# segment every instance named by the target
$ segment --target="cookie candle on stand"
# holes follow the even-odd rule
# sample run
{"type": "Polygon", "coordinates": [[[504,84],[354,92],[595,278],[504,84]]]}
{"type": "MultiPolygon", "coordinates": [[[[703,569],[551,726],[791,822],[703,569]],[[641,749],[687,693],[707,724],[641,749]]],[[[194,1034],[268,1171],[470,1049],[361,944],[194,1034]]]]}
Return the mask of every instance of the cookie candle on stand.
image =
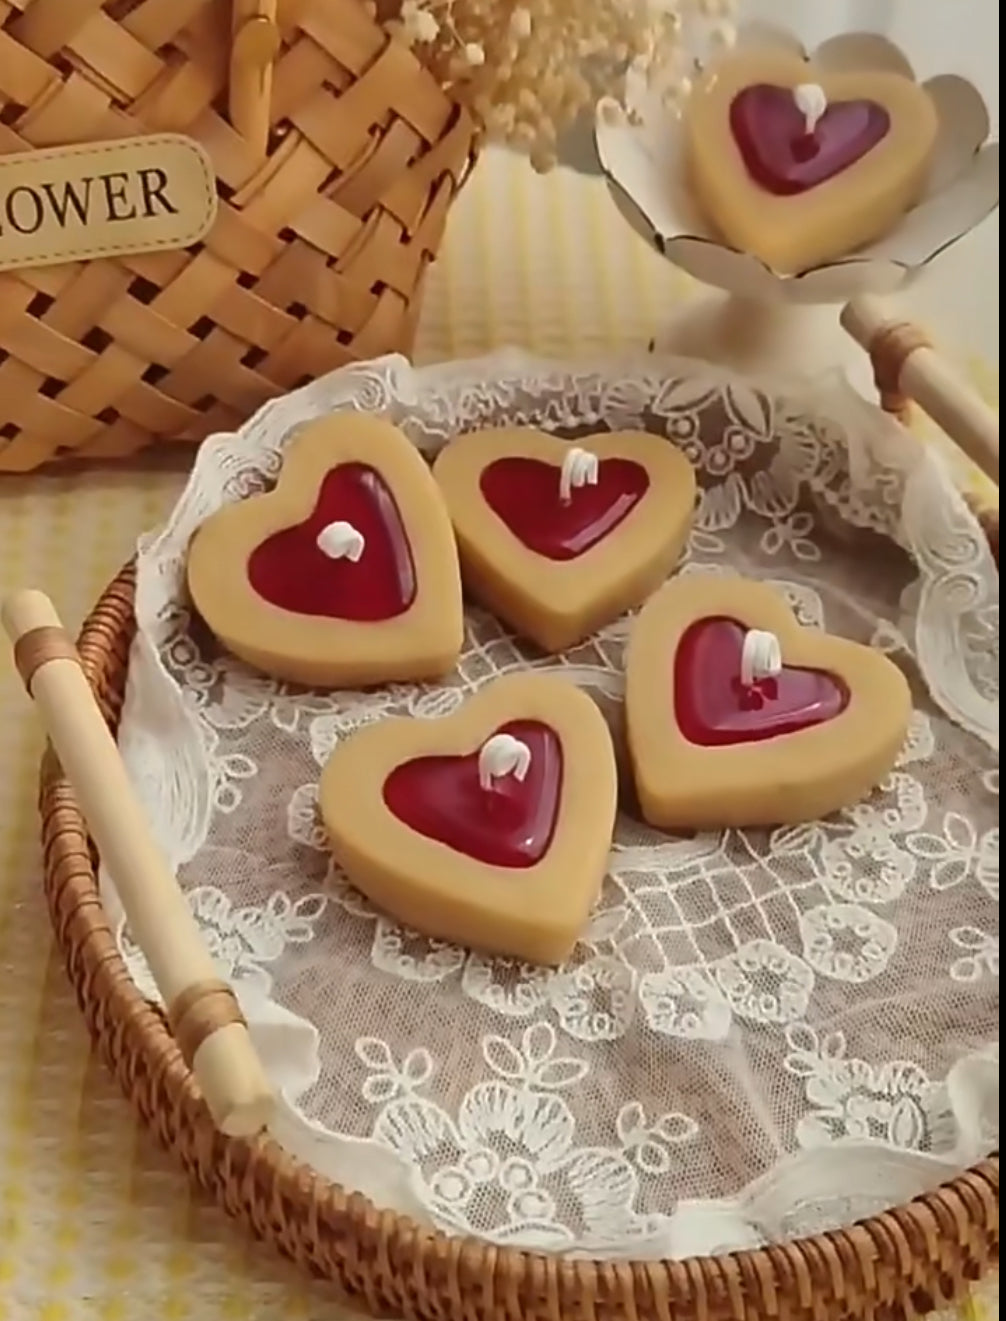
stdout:
{"type": "Polygon", "coordinates": [[[617,781],[613,747],[604,718],[590,696],[552,675],[507,675],[488,684],[452,715],[438,719],[397,718],[363,726],[337,746],[322,774],[318,802],[333,854],[353,884],[400,921],[431,936],[534,963],[559,964],[571,951],[599,894],[607,866],[616,809],[617,781]]]}
{"type": "Polygon", "coordinates": [[[979,90],[952,72],[916,82],[907,56],[882,35],[860,32],[839,34],[808,54],[793,35],[760,22],[740,27],[735,50],[710,59],[689,90],[669,101],[658,84],[639,90],[630,113],[611,98],[601,100],[595,119],[595,147],[613,199],[631,226],[663,257],[717,292],[691,299],[654,335],[654,346],[750,372],[844,370],[866,391],[871,391],[868,363],[848,345],[838,325],[836,307],[863,294],[888,294],[906,286],[994,210],[998,203],[998,143],[988,141],[990,118],[979,90]]]}
{"type": "Polygon", "coordinates": [[[789,273],[845,256],[888,231],[917,199],[924,186],[938,127],[935,108],[926,91],[901,73],[875,72],[829,74],[794,58],[754,51],[718,61],[697,84],[684,105],[683,120],[687,166],[697,200],[716,229],[734,248],[751,253],[776,270],[789,273]]]}
{"type": "Polygon", "coordinates": [[[695,475],[687,459],[668,442],[640,432],[613,433],[569,441],[532,429],[476,432],[460,436],[442,450],[434,465],[434,475],[444,495],[456,533],[464,582],[474,597],[520,633],[552,653],[568,648],[644,600],[671,572],[687,539],[696,495],[695,475]]]}

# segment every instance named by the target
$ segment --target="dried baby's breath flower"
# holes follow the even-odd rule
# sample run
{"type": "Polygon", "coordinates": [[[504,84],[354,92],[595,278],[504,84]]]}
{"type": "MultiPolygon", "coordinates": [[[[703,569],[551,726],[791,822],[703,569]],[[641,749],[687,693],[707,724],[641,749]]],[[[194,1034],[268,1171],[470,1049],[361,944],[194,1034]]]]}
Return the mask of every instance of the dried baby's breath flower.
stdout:
{"type": "Polygon", "coordinates": [[[398,32],[409,45],[429,43],[435,42],[440,34],[440,24],[436,15],[422,0],[403,0],[398,17],[398,32]]]}
{"type": "Polygon", "coordinates": [[[518,5],[509,0],[378,0],[378,15],[388,30],[410,45],[443,87],[466,102],[490,133],[526,150],[535,169],[549,169],[555,162],[557,136],[603,95],[614,96],[632,113],[642,95],[652,92],[671,102],[688,91],[696,53],[703,45],[720,46],[732,40],[734,0],[523,0],[518,5]]]}
{"type": "Polygon", "coordinates": [[[521,6],[513,10],[509,22],[510,33],[516,38],[521,40],[529,37],[533,29],[532,15],[527,8],[521,6]]]}

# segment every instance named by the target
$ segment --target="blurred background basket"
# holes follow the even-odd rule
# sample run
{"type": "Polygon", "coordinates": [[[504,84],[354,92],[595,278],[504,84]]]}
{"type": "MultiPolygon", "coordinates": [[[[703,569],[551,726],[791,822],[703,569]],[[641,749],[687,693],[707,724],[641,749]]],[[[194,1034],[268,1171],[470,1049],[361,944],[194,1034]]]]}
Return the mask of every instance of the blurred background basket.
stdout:
{"type": "Polygon", "coordinates": [[[166,0],[0,0],[0,155],[83,142],[175,131],[197,140],[209,155],[216,175],[220,211],[209,235],[193,248],[0,273],[0,471],[27,471],[56,459],[120,458],[161,440],[190,441],[240,424],[265,400],[352,360],[411,349],[425,270],[438,251],[451,201],[471,168],[476,145],[476,124],[405,47],[382,30],[360,0],[166,0]]]}

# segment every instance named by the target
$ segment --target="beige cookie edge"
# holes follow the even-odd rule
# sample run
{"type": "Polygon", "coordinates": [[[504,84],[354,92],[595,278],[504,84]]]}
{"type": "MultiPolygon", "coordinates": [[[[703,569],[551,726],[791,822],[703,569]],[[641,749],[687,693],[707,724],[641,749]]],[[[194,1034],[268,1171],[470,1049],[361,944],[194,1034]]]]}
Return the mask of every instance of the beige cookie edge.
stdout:
{"type": "Polygon", "coordinates": [[[788,825],[818,819],[861,799],[890,772],[907,735],[912,709],[911,691],[904,675],[887,657],[861,644],[801,626],[782,597],[766,584],[731,577],[701,574],[674,580],[652,598],[635,622],[626,651],[626,725],[631,767],[642,814],[651,825],[664,829],[708,829],[788,825]],[[847,709],[833,721],[790,738],[724,748],[700,748],[684,740],[675,720],[672,657],[683,630],[697,619],[716,615],[734,617],[748,626],[776,631],[787,663],[823,668],[843,679],[853,696],[847,709]],[[813,775],[808,768],[823,760],[834,765],[813,775]]]}
{"type": "Polygon", "coordinates": [[[457,548],[446,505],[425,461],[401,430],[388,421],[362,414],[339,414],[312,423],[291,440],[275,488],[214,512],[192,535],[186,565],[186,582],[195,608],[213,634],[235,656],[272,677],[312,687],[333,688],[436,678],[448,672],[459,659],[464,637],[463,606],[457,548]],[[347,462],[365,462],[380,470],[394,496],[416,562],[417,598],[408,612],[398,618],[375,624],[296,616],[264,601],[253,591],[242,567],[255,545],[310,513],[321,480],[331,468],[347,462]],[[283,645],[262,645],[262,639],[279,637],[283,645]]]}
{"type": "Polygon", "coordinates": [[[691,528],[697,492],[696,474],[685,455],[665,437],[641,431],[599,433],[571,442],[530,427],[464,433],[440,451],[432,471],[443,493],[457,536],[463,581],[470,594],[514,630],[551,654],[567,649],[639,605],[667,578],[679,561],[691,528]],[[487,506],[478,485],[483,469],[497,458],[515,456],[556,463],[573,443],[602,457],[623,457],[642,464],[650,475],[651,487],[637,509],[599,545],[573,561],[554,563],[526,548],[487,506]]]}
{"type": "Polygon", "coordinates": [[[617,780],[612,744],[604,718],[589,696],[556,676],[520,674],[493,680],[449,716],[433,720],[394,719],[362,728],[336,748],[321,774],[318,806],[333,854],[353,883],[381,909],[417,930],[473,948],[551,965],[561,962],[579,939],[603,884],[616,816],[617,780]],[[412,757],[473,751],[500,725],[515,719],[540,719],[557,731],[564,751],[564,783],[554,839],[545,859],[528,869],[489,868],[409,830],[384,805],[383,783],[394,766],[412,757]],[[505,902],[488,911],[471,903],[473,869],[499,887],[505,902]],[[565,888],[570,875],[587,881],[571,900],[565,888]],[[449,907],[432,925],[427,919],[431,901],[449,907]]]}

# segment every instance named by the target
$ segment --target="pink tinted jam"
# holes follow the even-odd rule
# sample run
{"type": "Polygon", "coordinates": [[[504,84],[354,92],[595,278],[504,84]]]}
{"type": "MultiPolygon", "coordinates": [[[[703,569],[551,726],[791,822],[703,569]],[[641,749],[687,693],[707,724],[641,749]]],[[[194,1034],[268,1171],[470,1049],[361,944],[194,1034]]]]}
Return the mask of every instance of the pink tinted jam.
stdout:
{"type": "Polygon", "coordinates": [[[613,458],[600,461],[597,484],[575,488],[568,503],[560,499],[560,467],[535,459],[515,456],[495,460],[482,471],[480,486],[486,503],[526,547],[541,556],[558,562],[574,559],[598,544],[628,516],[649,489],[649,475],[643,466],[631,460],[613,458]]]}
{"type": "Polygon", "coordinates": [[[387,808],[410,829],[487,865],[514,869],[531,867],[543,858],[551,844],[557,820],[563,777],[563,759],[560,739],[552,729],[537,721],[513,721],[492,732],[508,734],[528,745],[531,765],[523,782],[510,775],[495,781],[491,790],[480,787],[477,751],[466,755],[420,757],[401,764],[386,778],[382,794],[387,808]]]}
{"type": "Polygon", "coordinates": [[[745,88],[733,99],[730,109],[730,128],[752,180],[774,195],[793,195],[805,192],[846,170],[874,147],[890,132],[890,115],[881,105],[864,99],[830,104],[810,135],[806,131],[804,116],[797,106],[791,89],[761,83],[745,88]]]}
{"type": "Polygon", "coordinates": [[[723,746],[763,740],[804,730],[835,718],[846,708],[850,697],[846,686],[836,677],[819,670],[784,667],[780,674],[747,688],[741,683],[740,664],[745,628],[734,620],[713,616],[693,623],[680,640],[674,662],[674,691],[675,717],[681,733],[689,742],[702,746],[723,746]]]}
{"type": "Polygon", "coordinates": [[[305,521],[273,534],[250,554],[247,569],[250,584],[256,593],[271,604],[296,614],[362,622],[376,622],[400,615],[410,608],[416,596],[416,577],[411,549],[394,496],[380,474],[369,465],[353,462],[332,468],[323,480],[314,509],[305,521]],[[347,521],[362,534],[366,545],[360,560],[332,559],[318,548],[316,538],[329,523],[347,521]]]}

